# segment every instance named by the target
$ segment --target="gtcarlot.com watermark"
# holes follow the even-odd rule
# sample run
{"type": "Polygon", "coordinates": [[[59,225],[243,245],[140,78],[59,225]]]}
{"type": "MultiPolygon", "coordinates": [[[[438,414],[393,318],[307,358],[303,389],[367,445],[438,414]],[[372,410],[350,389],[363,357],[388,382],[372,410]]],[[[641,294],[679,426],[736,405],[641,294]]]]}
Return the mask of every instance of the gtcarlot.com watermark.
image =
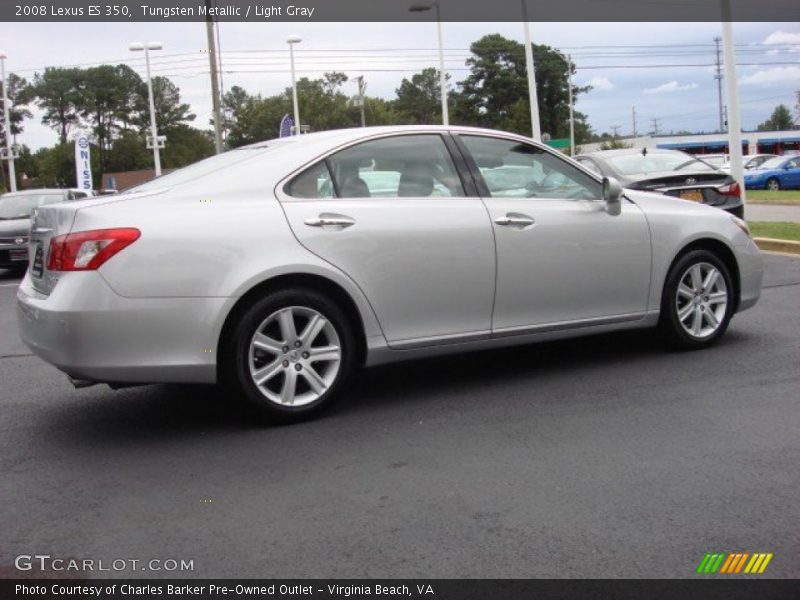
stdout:
{"type": "Polygon", "coordinates": [[[128,571],[179,572],[194,571],[194,560],[163,558],[142,559],[126,558],[102,559],[80,558],[62,558],[44,554],[28,555],[24,554],[16,557],[14,563],[15,567],[20,571],[78,572],[123,572],[128,571]]]}

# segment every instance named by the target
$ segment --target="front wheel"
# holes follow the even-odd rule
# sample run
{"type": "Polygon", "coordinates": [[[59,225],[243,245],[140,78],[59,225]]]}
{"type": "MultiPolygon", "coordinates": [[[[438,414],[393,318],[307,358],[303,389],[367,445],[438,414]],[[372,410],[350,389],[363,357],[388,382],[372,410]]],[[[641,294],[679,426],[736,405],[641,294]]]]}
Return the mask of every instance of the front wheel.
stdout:
{"type": "Polygon", "coordinates": [[[349,374],[354,362],[354,335],[347,319],[339,306],[314,290],[290,289],[273,293],[253,303],[242,313],[227,342],[224,359],[226,385],[260,416],[273,421],[298,421],[313,417],[329,406],[349,374]]]}
{"type": "Polygon", "coordinates": [[[779,191],[781,188],[780,181],[776,178],[772,178],[768,180],[766,184],[766,188],[771,191],[779,191]]]}
{"type": "Polygon", "coordinates": [[[687,349],[697,349],[709,346],[721,337],[727,328],[733,313],[734,301],[734,287],[728,268],[716,255],[708,250],[693,250],[682,257],[671,267],[666,280],[662,300],[660,327],[667,340],[676,346],[687,349]]]}

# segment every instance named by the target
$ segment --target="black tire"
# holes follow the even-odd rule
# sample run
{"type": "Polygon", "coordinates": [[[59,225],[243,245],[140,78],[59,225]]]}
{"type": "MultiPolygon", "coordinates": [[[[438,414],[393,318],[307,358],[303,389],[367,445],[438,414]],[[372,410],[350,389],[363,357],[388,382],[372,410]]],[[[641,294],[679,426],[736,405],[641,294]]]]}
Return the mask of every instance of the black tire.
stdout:
{"type": "MultiPolygon", "coordinates": [[[[248,410],[264,421],[277,423],[298,422],[316,417],[333,403],[352,371],[355,363],[355,340],[353,329],[344,313],[336,303],[315,290],[302,288],[291,288],[271,293],[254,301],[241,312],[222,345],[222,384],[231,395],[240,400],[248,410]],[[338,369],[332,382],[315,400],[298,406],[282,404],[270,399],[255,382],[250,371],[251,362],[250,349],[251,341],[257,330],[271,315],[288,307],[313,310],[317,312],[332,325],[338,338],[340,353],[338,369]]],[[[297,367],[297,363],[289,362],[288,370],[297,367]]],[[[286,377],[285,371],[280,377],[286,377]]]]}
{"type": "Polygon", "coordinates": [[[769,190],[776,191],[781,189],[781,186],[780,181],[776,178],[770,178],[766,183],[765,189],[769,190]]]}
{"type": "MultiPolygon", "coordinates": [[[[723,261],[713,252],[703,249],[696,249],[688,252],[675,261],[667,275],[662,296],[659,328],[664,338],[672,347],[689,350],[705,348],[713,344],[725,333],[733,314],[735,299],[735,290],[729,269],[723,261]],[[683,296],[678,300],[678,288],[683,278],[689,274],[689,270],[696,265],[711,265],[717,270],[724,282],[727,300],[723,315],[717,319],[718,324],[713,332],[698,336],[693,335],[682,324],[679,317],[679,302],[682,302],[681,309],[687,308],[687,304],[695,302],[701,304],[709,297],[704,293],[698,294],[700,300],[688,300],[683,296]]],[[[704,315],[702,322],[711,327],[710,323],[704,315]]]]}

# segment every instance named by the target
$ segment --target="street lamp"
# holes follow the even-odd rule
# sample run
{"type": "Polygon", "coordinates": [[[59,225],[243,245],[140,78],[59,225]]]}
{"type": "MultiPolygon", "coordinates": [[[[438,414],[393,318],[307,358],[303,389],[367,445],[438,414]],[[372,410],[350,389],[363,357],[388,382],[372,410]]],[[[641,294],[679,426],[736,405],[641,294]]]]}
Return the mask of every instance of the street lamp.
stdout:
{"type": "Polygon", "coordinates": [[[296,80],[294,56],[293,46],[302,41],[302,37],[295,35],[288,36],[286,41],[289,46],[290,55],[292,87],[294,119],[295,123],[294,130],[294,134],[297,135],[301,132],[300,125],[299,107],[298,102],[296,80]]]}
{"type": "Polygon", "coordinates": [[[439,0],[433,0],[413,4],[408,8],[409,12],[426,12],[434,8],[436,13],[440,75],[440,91],[441,99],[442,121],[444,126],[449,126],[449,116],[447,96],[447,89],[442,36],[442,29],[439,0]]]}
{"type": "Polygon", "coordinates": [[[564,54],[558,50],[554,51],[566,62],[567,66],[568,90],[569,112],[570,142],[570,156],[574,156],[574,118],[573,95],[572,72],[572,67],[571,56],[568,54],[564,54]]]}
{"type": "Polygon", "coordinates": [[[9,181],[10,191],[14,192],[17,191],[14,155],[11,139],[11,108],[7,93],[7,83],[5,75],[5,60],[7,56],[4,51],[0,51],[0,82],[2,82],[3,93],[2,97],[3,107],[3,112],[5,119],[6,128],[5,135],[6,140],[5,157],[8,161],[9,181]]]}
{"type": "Polygon", "coordinates": [[[151,128],[151,139],[154,157],[155,177],[161,176],[160,148],[166,138],[158,136],[155,114],[155,107],[152,82],[150,71],[150,59],[149,54],[151,50],[159,50],[163,48],[162,43],[153,41],[144,43],[140,42],[132,43],[128,46],[130,51],[144,51],[145,55],[148,93],[151,128]]]}
{"type": "Polygon", "coordinates": [[[532,135],[533,139],[537,141],[542,141],[537,89],[535,77],[535,70],[532,43],[531,42],[530,28],[527,7],[527,0],[521,0],[521,4],[524,36],[527,79],[528,79],[529,103],[531,121],[532,135]]]}

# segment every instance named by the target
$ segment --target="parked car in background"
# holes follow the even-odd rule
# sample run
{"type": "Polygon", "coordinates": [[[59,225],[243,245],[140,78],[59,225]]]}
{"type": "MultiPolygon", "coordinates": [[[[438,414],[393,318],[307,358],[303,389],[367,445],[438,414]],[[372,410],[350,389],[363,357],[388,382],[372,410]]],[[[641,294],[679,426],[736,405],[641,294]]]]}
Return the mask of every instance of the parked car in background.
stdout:
{"type": "Polygon", "coordinates": [[[577,161],[598,174],[616,178],[625,188],[662,193],[671,196],[720,208],[740,218],[744,215],[740,186],[730,174],[722,172],[693,156],[680,151],[663,149],[619,149],[587,153],[575,157],[577,161]]]}
{"type": "Polygon", "coordinates": [[[0,196],[0,268],[13,269],[22,269],[27,266],[29,257],[28,244],[32,210],[39,207],[63,201],[87,197],[86,193],[80,190],[58,189],[38,189],[26,191],[7,193],[0,196]]]}
{"type": "Polygon", "coordinates": [[[762,163],[759,168],[751,170],[745,174],[744,180],[746,189],[765,189],[775,191],[783,189],[800,189],[800,156],[779,156],[768,160],[762,163]]]}
{"type": "MultiPolygon", "coordinates": [[[[772,154],[757,154],[753,155],[743,155],[743,169],[746,171],[758,168],[761,164],[778,155],[772,154]]],[[[722,171],[729,173],[731,172],[730,161],[721,168],[722,171]]]]}
{"type": "Polygon", "coordinates": [[[727,154],[703,154],[694,156],[716,169],[721,170],[729,169],[729,163],[730,159],[727,154]]]}
{"type": "Polygon", "coordinates": [[[722,336],[734,314],[755,304],[760,294],[763,262],[743,220],[707,206],[640,191],[625,190],[614,180],[595,173],[546,146],[519,135],[466,127],[400,126],[335,130],[268,141],[222,153],[115,196],[44,206],[37,211],[32,228],[32,263],[16,294],[21,337],[33,352],[68,374],[77,385],[172,382],[221,383],[264,417],[294,420],[312,416],[331,403],[354,367],[624,329],[657,327],[674,345],[694,349],[709,346],[722,336]]]}

